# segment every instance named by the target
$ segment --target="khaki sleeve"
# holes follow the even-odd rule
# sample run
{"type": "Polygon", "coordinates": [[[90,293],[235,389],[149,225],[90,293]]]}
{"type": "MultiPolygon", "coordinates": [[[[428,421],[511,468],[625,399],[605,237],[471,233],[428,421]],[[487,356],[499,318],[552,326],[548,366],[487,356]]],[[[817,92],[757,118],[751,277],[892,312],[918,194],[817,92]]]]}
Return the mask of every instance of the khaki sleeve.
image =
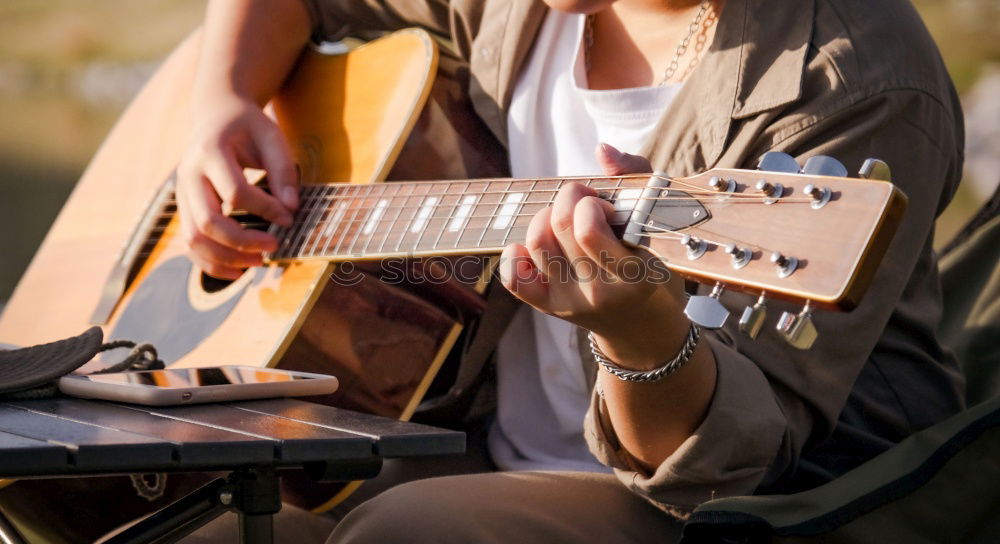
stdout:
{"type": "Polygon", "coordinates": [[[599,461],[613,468],[620,480],[634,492],[652,499],[661,508],[682,517],[699,504],[716,497],[739,495],[751,492],[761,482],[782,442],[788,425],[764,375],[754,363],[706,333],[702,338],[709,343],[718,369],[715,393],[705,418],[697,430],[651,474],[643,471],[620,445],[610,422],[604,400],[595,389],[585,426],[585,433],[592,451],[599,461]]]}
{"type": "MultiPolygon", "coordinates": [[[[597,458],[614,469],[624,484],[665,509],[681,514],[714,497],[748,494],[793,475],[803,455],[830,437],[849,401],[863,403],[864,417],[879,425],[885,413],[913,408],[956,396],[950,389],[961,381],[940,373],[943,365],[931,356],[935,349],[934,330],[941,309],[932,246],[933,220],[953,191],[961,170],[960,134],[955,133],[960,125],[934,99],[916,89],[874,93],[826,116],[791,117],[763,136],[772,141],[763,148],[785,151],[801,159],[818,154],[832,155],[855,170],[865,157],[880,157],[892,166],[894,182],[908,195],[909,205],[900,226],[862,303],[850,313],[817,311],[813,318],[820,335],[811,350],[791,349],[773,330],[773,319],[783,311],[798,311],[796,306],[776,301],[768,302],[769,324],[755,342],[739,334],[731,320],[723,329],[705,334],[716,360],[718,375],[715,393],[706,416],[697,431],[652,473],[642,471],[619,445],[600,395],[595,393],[586,422],[586,437],[597,458]],[[860,390],[860,376],[867,365],[896,370],[898,379],[879,382],[877,389],[860,390]]],[[[911,421],[891,429],[879,429],[889,441],[915,431],[922,423],[911,421]]],[[[736,315],[753,297],[731,292],[721,300],[736,315]]]]}
{"type": "Polygon", "coordinates": [[[461,56],[468,61],[472,42],[478,31],[482,13],[482,2],[467,0],[448,1],[444,0],[302,0],[312,19],[314,37],[317,41],[339,39],[345,36],[372,38],[380,32],[398,30],[410,27],[420,27],[444,40],[451,41],[461,56]]]}

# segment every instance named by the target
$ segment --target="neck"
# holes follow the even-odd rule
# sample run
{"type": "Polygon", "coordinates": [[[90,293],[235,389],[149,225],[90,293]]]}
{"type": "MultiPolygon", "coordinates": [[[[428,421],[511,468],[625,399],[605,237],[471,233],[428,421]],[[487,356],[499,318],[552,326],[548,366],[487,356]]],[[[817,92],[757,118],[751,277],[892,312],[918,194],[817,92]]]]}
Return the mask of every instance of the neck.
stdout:
{"type": "Polygon", "coordinates": [[[529,179],[525,180],[502,179],[463,181],[381,183],[368,185],[335,184],[307,186],[302,189],[302,203],[292,227],[271,230],[280,240],[280,248],[270,256],[271,260],[310,258],[337,260],[449,254],[476,254],[499,253],[509,242],[523,243],[532,217],[553,202],[555,194],[564,183],[576,181],[597,189],[604,198],[614,202],[617,212],[614,224],[624,226],[649,179],[649,174],[610,177],[529,179]]]}
{"type": "MultiPolygon", "coordinates": [[[[664,82],[664,74],[676,57],[678,67],[667,83],[679,82],[705,51],[714,34],[715,26],[710,19],[689,41],[690,46],[678,57],[678,46],[691,32],[691,26],[702,5],[701,0],[678,0],[671,2],[652,0],[620,0],[593,16],[593,41],[590,51],[591,71],[587,74],[591,89],[611,89],[648,86],[664,82]]],[[[713,0],[706,19],[721,10],[722,1],[713,0]]]]}

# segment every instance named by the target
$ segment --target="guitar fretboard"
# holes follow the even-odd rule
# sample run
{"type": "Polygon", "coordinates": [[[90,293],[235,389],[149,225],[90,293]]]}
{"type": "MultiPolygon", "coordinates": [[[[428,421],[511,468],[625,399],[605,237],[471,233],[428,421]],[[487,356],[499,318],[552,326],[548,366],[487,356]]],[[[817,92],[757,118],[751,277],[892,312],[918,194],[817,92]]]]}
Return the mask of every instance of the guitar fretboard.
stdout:
{"type": "Polygon", "coordinates": [[[449,254],[499,253],[505,245],[514,242],[523,243],[532,217],[553,201],[558,190],[563,184],[574,181],[596,189],[603,198],[613,202],[616,210],[612,224],[624,224],[628,220],[649,176],[622,176],[594,178],[506,179],[364,184],[330,184],[305,186],[301,191],[301,203],[292,226],[287,228],[271,227],[280,242],[279,249],[268,257],[272,260],[315,258],[337,260],[449,254]]]}

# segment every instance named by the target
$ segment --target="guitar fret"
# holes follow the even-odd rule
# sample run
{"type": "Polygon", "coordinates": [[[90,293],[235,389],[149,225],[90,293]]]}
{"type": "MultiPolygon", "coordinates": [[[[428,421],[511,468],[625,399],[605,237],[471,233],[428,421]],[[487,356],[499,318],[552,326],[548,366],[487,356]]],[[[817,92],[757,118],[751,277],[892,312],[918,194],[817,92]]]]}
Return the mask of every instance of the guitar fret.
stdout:
{"type": "MultiPolygon", "coordinates": [[[[360,255],[356,252],[355,247],[360,239],[362,233],[368,235],[369,224],[371,224],[370,219],[376,212],[380,216],[384,211],[384,205],[380,209],[377,204],[366,208],[368,211],[355,233],[355,235],[349,247],[349,253],[352,255],[360,255]]],[[[383,196],[386,190],[386,184],[379,183],[380,192],[375,198],[383,196]]],[[[368,200],[364,198],[362,202],[363,207],[368,200]]],[[[380,200],[375,200],[376,204],[380,200]]]]}
{"type": "MultiPolygon", "coordinates": [[[[477,248],[481,248],[482,244],[487,232],[487,228],[490,222],[491,221],[486,221],[476,245],[477,248]]],[[[494,207],[493,212],[490,213],[490,216],[495,216],[500,208],[501,199],[499,199],[494,207]]],[[[504,192],[509,192],[513,184],[513,181],[508,181],[507,186],[504,192]]],[[[489,184],[487,184],[487,190],[489,190],[489,184]]]]}
{"type": "MultiPolygon", "coordinates": [[[[459,193],[455,195],[455,203],[451,205],[450,210],[442,224],[440,229],[434,241],[434,247],[437,248],[441,247],[441,243],[446,230],[451,231],[451,224],[454,220],[454,216],[459,209],[460,204],[464,199],[475,198],[473,195],[464,195],[468,190],[471,184],[466,181],[464,188],[459,193]]],[[[454,247],[457,247],[460,236],[456,236],[454,247]]],[[[449,184],[449,193],[454,184],[449,184]]]]}
{"type": "MultiPolygon", "coordinates": [[[[417,235],[410,250],[411,253],[417,252],[419,249],[419,245],[423,237],[426,233],[426,228],[422,228],[416,233],[417,235]]],[[[447,189],[444,190],[447,191],[447,189]]]]}
{"type": "Polygon", "coordinates": [[[425,228],[430,217],[440,198],[436,196],[426,197],[423,204],[417,212],[410,228],[410,232],[416,233],[425,228]]]}
{"type": "Polygon", "coordinates": [[[287,244],[281,249],[284,249],[284,256],[289,257],[297,256],[302,232],[305,227],[306,219],[311,211],[308,206],[308,203],[311,198],[311,194],[318,186],[311,185],[303,188],[302,193],[302,205],[295,215],[295,219],[292,227],[286,240],[287,244]]]}
{"type": "Polygon", "coordinates": [[[321,206],[322,210],[315,228],[312,234],[312,242],[308,254],[315,257],[317,246],[324,233],[327,229],[327,222],[330,216],[331,209],[327,204],[327,200],[333,190],[333,186],[327,186],[321,190],[320,195],[322,196],[323,202],[321,206]]]}
{"type": "MultiPolygon", "coordinates": [[[[328,225],[325,231],[327,239],[321,254],[328,254],[330,246],[334,236],[341,225],[341,221],[347,209],[348,203],[346,199],[340,198],[336,198],[337,203],[334,212],[328,221],[328,225]]],[[[338,195],[338,186],[334,186],[332,195],[335,199],[338,195]]]]}
{"type": "Polygon", "coordinates": [[[538,180],[534,178],[529,189],[519,201],[515,214],[505,232],[502,245],[506,246],[509,242],[510,235],[514,226],[519,218],[520,214],[528,200],[528,195],[532,194],[537,185],[538,180]]]}
{"type": "MultiPolygon", "coordinates": [[[[382,198],[378,200],[367,221],[363,232],[368,237],[361,251],[362,254],[367,254],[369,246],[376,235],[382,234],[384,239],[385,234],[382,233],[382,223],[386,208],[387,208],[396,195],[389,195],[389,198],[382,198]]],[[[398,193],[398,190],[392,191],[391,189],[398,186],[389,186],[387,183],[380,196],[384,196],[388,192],[393,192],[398,193]]]]}
{"type": "MultiPolygon", "coordinates": [[[[351,202],[350,206],[354,207],[354,212],[348,222],[344,224],[343,231],[339,237],[333,253],[337,255],[342,254],[341,245],[345,240],[350,230],[353,226],[361,207],[362,206],[355,206],[356,202],[351,202]]],[[[358,185],[351,185],[348,190],[354,189],[353,193],[345,196],[345,200],[350,201],[356,198],[361,189],[362,186],[358,185]]]]}
{"type": "Polygon", "coordinates": [[[392,202],[395,202],[402,190],[408,187],[410,189],[410,193],[402,196],[402,203],[396,207],[396,213],[387,229],[386,229],[378,248],[379,253],[383,252],[389,236],[396,232],[396,225],[403,212],[408,209],[408,204],[409,199],[413,194],[415,190],[415,184],[405,184],[405,186],[401,189],[396,190],[396,195],[393,195],[392,202]]]}
{"type": "Polygon", "coordinates": [[[461,199],[461,204],[457,209],[457,213],[454,218],[449,222],[448,229],[451,232],[457,232],[463,229],[469,218],[481,195],[466,195],[461,199]]]}

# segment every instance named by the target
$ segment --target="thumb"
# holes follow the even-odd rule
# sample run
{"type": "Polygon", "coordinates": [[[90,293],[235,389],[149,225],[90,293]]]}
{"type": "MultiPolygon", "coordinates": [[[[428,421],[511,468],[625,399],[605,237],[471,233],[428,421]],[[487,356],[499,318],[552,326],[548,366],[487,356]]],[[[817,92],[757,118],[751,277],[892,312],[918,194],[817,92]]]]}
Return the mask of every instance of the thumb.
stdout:
{"type": "Polygon", "coordinates": [[[652,172],[652,168],[649,161],[645,158],[641,156],[624,153],[607,143],[600,143],[595,150],[595,156],[605,175],[618,175],[634,173],[643,173],[652,172]]]}

